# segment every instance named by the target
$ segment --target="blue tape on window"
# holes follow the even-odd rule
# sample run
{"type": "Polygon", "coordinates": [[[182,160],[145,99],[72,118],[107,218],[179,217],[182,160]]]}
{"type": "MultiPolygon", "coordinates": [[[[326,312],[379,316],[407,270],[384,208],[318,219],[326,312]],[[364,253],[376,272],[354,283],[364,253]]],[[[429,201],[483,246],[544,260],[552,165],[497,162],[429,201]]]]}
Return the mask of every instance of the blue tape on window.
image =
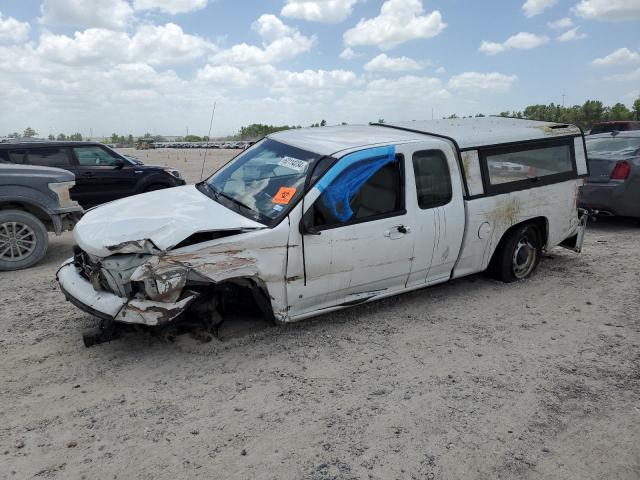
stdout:
{"type": "Polygon", "coordinates": [[[395,146],[388,146],[358,151],[343,157],[337,163],[316,185],[321,194],[321,200],[325,207],[330,210],[337,219],[344,222],[349,220],[354,215],[349,203],[361,188],[376,172],[389,163],[395,161],[395,146]]]}

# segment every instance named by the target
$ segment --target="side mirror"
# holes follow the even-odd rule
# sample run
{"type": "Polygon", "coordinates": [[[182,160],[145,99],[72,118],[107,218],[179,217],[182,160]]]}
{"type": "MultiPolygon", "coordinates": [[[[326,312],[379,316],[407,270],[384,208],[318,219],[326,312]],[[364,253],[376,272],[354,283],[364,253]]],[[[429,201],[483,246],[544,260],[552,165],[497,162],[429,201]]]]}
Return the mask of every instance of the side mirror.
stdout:
{"type": "Polygon", "coordinates": [[[300,222],[299,226],[299,230],[302,235],[321,235],[321,232],[317,228],[312,225],[312,219],[311,215],[304,215],[300,222]]]}
{"type": "Polygon", "coordinates": [[[116,159],[115,164],[115,168],[117,169],[121,169],[124,167],[125,163],[122,159],[116,159]]]}

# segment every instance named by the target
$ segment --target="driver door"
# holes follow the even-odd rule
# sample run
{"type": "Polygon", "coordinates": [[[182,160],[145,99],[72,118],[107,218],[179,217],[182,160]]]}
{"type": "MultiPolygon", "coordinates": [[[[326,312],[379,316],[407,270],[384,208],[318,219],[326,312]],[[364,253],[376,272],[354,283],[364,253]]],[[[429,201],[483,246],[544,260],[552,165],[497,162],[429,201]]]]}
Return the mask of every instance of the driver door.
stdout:
{"type": "MultiPolygon", "coordinates": [[[[306,231],[303,238],[297,237],[300,243],[304,242],[304,260],[301,249],[291,250],[301,257],[289,262],[287,290],[291,317],[303,315],[327,308],[356,304],[383,293],[404,288],[411,270],[413,246],[413,223],[405,207],[405,159],[403,155],[396,155],[395,146],[364,150],[343,156],[323,177],[307,196],[303,221],[306,231]],[[303,260],[306,277],[295,273],[303,260]]],[[[294,235],[303,235],[295,227],[294,235]]]]}
{"type": "Polygon", "coordinates": [[[122,159],[111,152],[96,145],[72,147],[72,150],[77,161],[75,169],[76,179],[76,184],[71,191],[72,198],[80,203],[83,207],[87,208],[134,194],[137,181],[140,175],[135,173],[135,168],[127,168],[125,163],[122,159]]]}

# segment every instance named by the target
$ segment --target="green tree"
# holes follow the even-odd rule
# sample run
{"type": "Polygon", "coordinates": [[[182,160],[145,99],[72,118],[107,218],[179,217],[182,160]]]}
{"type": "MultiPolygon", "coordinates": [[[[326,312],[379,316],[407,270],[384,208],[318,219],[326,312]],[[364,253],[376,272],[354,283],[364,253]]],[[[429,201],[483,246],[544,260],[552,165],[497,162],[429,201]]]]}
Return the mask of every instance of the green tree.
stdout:
{"type": "Polygon", "coordinates": [[[78,132],[75,133],[70,135],[69,134],[68,140],[73,141],[81,141],[83,140],[83,136],[78,132]]]}
{"type": "Polygon", "coordinates": [[[51,141],[55,140],[55,136],[53,134],[49,134],[48,136],[48,140],[52,140],[51,141]]]}
{"type": "Polygon", "coordinates": [[[617,103],[611,107],[607,109],[607,120],[629,120],[633,119],[633,114],[623,103],[617,103]]]}
{"type": "Polygon", "coordinates": [[[65,141],[67,140],[67,136],[63,133],[59,133],[56,139],[59,141],[65,141]]]}
{"type": "Polygon", "coordinates": [[[35,130],[30,127],[28,127],[24,130],[23,134],[23,137],[30,138],[36,137],[38,134],[35,130]]]}
{"type": "Polygon", "coordinates": [[[635,120],[640,120],[640,97],[634,101],[633,106],[633,110],[635,118],[635,120]]]}
{"type": "Polygon", "coordinates": [[[320,125],[322,127],[326,126],[327,124],[326,120],[322,119],[324,120],[321,120],[320,125]]]}
{"type": "Polygon", "coordinates": [[[20,134],[17,132],[13,132],[8,135],[8,138],[16,138],[14,139],[20,138],[20,134]]]}

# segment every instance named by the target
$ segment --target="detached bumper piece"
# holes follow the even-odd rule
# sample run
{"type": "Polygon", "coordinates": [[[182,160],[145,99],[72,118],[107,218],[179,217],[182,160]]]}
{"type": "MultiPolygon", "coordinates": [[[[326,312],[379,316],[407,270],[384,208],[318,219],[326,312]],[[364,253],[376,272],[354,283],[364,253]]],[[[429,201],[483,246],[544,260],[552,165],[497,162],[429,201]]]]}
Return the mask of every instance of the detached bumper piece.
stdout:
{"type": "Polygon", "coordinates": [[[71,258],[57,271],[57,278],[64,295],[69,301],[82,310],[101,319],[106,322],[118,322],[151,326],[158,326],[166,324],[172,321],[182,314],[196,298],[196,294],[190,295],[183,299],[174,303],[156,302],[147,300],[122,298],[112,293],[103,291],[96,291],[91,283],[79,274],[71,258]]]}

